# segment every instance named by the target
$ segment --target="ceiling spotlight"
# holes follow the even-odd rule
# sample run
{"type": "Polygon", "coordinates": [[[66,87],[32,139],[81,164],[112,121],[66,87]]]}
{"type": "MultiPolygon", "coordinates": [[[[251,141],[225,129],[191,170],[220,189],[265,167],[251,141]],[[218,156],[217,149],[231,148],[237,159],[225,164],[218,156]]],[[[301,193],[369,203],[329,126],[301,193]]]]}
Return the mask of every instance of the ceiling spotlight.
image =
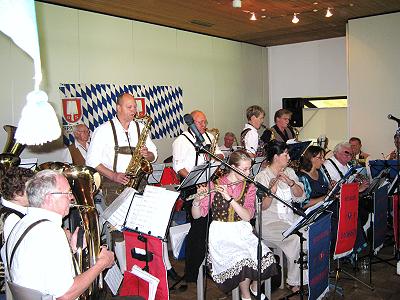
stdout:
{"type": "Polygon", "coordinates": [[[328,9],[327,9],[325,17],[329,18],[330,17],[333,15],[331,11],[329,10],[332,9],[328,7],[328,9]]]}
{"type": "Polygon", "coordinates": [[[257,20],[256,16],[254,12],[252,12],[251,15],[250,20],[254,21],[257,20]]]}
{"type": "Polygon", "coordinates": [[[292,22],[293,23],[295,24],[299,22],[299,18],[297,16],[298,13],[294,13],[293,17],[292,22]]]}
{"type": "Polygon", "coordinates": [[[233,0],[232,2],[232,6],[235,8],[241,8],[241,0],[233,0]]]}

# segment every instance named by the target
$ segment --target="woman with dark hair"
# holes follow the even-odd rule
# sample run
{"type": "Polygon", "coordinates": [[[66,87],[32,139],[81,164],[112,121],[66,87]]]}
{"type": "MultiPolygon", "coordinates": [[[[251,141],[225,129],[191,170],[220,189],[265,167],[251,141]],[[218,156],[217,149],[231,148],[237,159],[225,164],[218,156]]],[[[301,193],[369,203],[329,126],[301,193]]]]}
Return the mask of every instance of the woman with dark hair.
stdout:
{"type": "Polygon", "coordinates": [[[300,170],[298,174],[300,181],[303,183],[306,196],[306,200],[301,204],[303,208],[307,208],[312,206],[323,200],[328,193],[329,189],[329,184],[328,180],[320,169],[324,161],[324,155],[325,153],[322,147],[316,146],[309,146],[300,159],[300,170]]]}
{"type": "MultiPolygon", "coordinates": [[[[262,233],[263,239],[273,243],[283,251],[287,258],[287,263],[288,271],[287,282],[293,292],[298,291],[300,284],[300,270],[298,264],[294,262],[298,260],[300,251],[300,242],[298,236],[292,235],[283,240],[282,232],[289,228],[297,217],[290,208],[279,201],[267,195],[263,197],[262,208],[262,233]]],[[[269,188],[271,192],[281,199],[287,202],[300,202],[304,200],[305,196],[302,184],[292,168],[288,167],[290,157],[285,143],[274,140],[269,143],[266,149],[268,166],[257,175],[255,179],[262,184],[269,188]]],[[[304,284],[308,283],[308,276],[305,276],[304,284]]]]}
{"type": "MultiPolygon", "coordinates": [[[[211,184],[211,189],[216,191],[209,196],[207,194],[208,188],[204,186],[198,187],[198,195],[192,203],[192,214],[193,218],[205,217],[209,211],[209,202],[211,203],[212,219],[209,231],[209,254],[208,261],[211,266],[211,276],[219,288],[225,292],[229,292],[239,285],[241,293],[242,300],[251,300],[251,294],[257,295],[257,247],[258,241],[249,222],[254,215],[255,195],[256,189],[254,185],[246,182],[243,177],[231,170],[215,182],[211,184]]],[[[277,274],[277,266],[272,252],[263,243],[262,248],[261,279],[264,280],[277,274]]],[[[251,168],[251,159],[245,150],[237,150],[230,155],[229,164],[235,167],[248,176],[251,168]]],[[[261,295],[261,299],[265,299],[265,295],[261,295]]]]}

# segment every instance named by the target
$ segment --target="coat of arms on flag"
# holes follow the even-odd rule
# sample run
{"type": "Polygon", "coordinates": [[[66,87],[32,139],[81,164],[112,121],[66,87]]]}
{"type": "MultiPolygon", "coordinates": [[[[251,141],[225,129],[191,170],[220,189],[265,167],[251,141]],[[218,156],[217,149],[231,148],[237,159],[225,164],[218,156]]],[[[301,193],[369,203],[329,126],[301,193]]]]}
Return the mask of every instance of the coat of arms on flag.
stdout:
{"type": "Polygon", "coordinates": [[[63,100],[62,98],[63,115],[64,119],[69,123],[76,123],[81,120],[82,114],[81,98],[64,98],[63,100]]]}

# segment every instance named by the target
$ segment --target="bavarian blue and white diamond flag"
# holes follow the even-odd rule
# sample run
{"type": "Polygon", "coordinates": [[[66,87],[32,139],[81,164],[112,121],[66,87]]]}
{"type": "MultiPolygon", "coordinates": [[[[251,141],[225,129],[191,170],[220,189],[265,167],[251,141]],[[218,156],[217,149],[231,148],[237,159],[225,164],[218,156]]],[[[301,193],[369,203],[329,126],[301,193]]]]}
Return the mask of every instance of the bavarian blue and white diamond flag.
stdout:
{"type": "Polygon", "coordinates": [[[64,130],[64,143],[68,145],[73,142],[72,129],[74,125],[82,123],[86,124],[91,132],[100,125],[114,117],[116,114],[116,102],[118,95],[126,92],[132,94],[137,101],[138,107],[138,112],[142,115],[147,114],[152,118],[153,122],[151,130],[151,139],[175,138],[183,131],[184,124],[183,117],[183,93],[181,87],[167,86],[133,85],[97,84],[83,84],[65,83],[60,85],[59,89],[61,93],[63,115],[62,116],[62,123],[64,130]]]}

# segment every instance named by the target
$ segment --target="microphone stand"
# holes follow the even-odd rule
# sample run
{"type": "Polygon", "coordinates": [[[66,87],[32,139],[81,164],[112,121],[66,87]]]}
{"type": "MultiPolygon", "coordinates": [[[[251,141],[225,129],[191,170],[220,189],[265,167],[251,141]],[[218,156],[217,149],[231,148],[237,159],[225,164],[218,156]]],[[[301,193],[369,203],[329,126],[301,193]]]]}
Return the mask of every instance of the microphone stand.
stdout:
{"type": "Polygon", "coordinates": [[[262,248],[261,239],[262,215],[261,210],[262,198],[266,195],[275,199],[287,206],[296,214],[300,216],[305,217],[306,216],[303,210],[299,209],[272,193],[270,189],[246,175],[240,170],[235,167],[230,165],[212,153],[197,140],[195,144],[196,148],[196,152],[208,154],[210,157],[219,162],[224,166],[245,178],[245,180],[255,185],[257,189],[257,195],[258,221],[259,232],[258,235],[257,258],[258,262],[257,266],[258,270],[257,283],[257,294],[256,299],[261,300],[261,260],[262,248]]]}
{"type": "MultiPolygon", "coordinates": [[[[397,170],[398,181],[397,184],[397,193],[398,208],[394,208],[399,210],[400,196],[400,146],[400,142],[397,140],[400,140],[400,122],[397,121],[397,123],[398,127],[396,131],[395,137],[396,144],[395,142],[396,150],[397,170]]],[[[400,275],[400,250],[398,246],[397,251],[397,261],[398,259],[397,266],[397,274],[400,275]]],[[[399,241],[400,237],[400,230],[398,227],[397,229],[397,241],[399,241]]],[[[398,214],[398,226],[399,228],[400,220],[400,214],[398,214]]]]}

